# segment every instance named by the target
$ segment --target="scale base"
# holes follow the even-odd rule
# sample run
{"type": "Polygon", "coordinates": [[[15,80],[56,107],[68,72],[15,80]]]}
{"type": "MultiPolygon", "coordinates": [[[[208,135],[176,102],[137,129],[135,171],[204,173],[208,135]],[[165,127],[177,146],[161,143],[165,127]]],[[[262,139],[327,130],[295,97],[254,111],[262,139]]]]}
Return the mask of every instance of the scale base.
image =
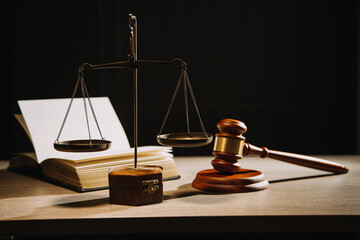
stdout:
{"type": "Polygon", "coordinates": [[[269,184],[265,177],[263,173],[257,170],[245,169],[241,169],[237,172],[233,174],[226,173],[218,171],[214,169],[208,169],[199,172],[194,180],[193,179],[192,186],[195,188],[202,190],[214,192],[233,193],[249,192],[263,190],[267,189],[269,186],[269,184]]]}
{"type": "Polygon", "coordinates": [[[109,184],[109,202],[112,204],[136,206],[144,205],[148,204],[159,203],[163,201],[163,190],[162,167],[156,166],[138,166],[137,168],[125,166],[121,167],[116,167],[110,168],[108,176],[109,184]]]}

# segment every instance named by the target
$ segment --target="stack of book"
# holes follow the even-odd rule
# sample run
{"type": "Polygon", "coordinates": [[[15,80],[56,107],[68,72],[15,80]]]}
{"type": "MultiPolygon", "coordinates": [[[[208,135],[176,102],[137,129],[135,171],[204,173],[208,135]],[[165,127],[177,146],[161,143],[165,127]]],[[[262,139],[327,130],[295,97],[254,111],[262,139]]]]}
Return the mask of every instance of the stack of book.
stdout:
{"type": "MultiPolygon", "coordinates": [[[[134,150],[130,146],[124,130],[107,96],[99,98],[90,98],[103,136],[112,142],[109,150],[99,152],[79,153],[59,152],[54,149],[53,144],[58,134],[64,118],[70,99],[24,100],[19,102],[19,104],[22,114],[16,114],[15,117],[26,132],[30,139],[34,147],[35,152],[15,154],[10,161],[9,170],[21,170],[38,169],[47,180],[78,191],[87,191],[108,188],[108,172],[111,167],[124,166],[130,166],[134,165],[134,150]]],[[[155,146],[142,146],[138,148],[138,165],[154,165],[163,167],[163,176],[164,180],[180,178],[173,157],[171,147],[155,146]]],[[[85,139],[88,135],[86,123],[80,120],[85,121],[84,114],[85,109],[83,104],[82,99],[74,99],[68,118],[61,134],[65,140],[74,139],[85,139]]],[[[99,138],[95,122],[89,115],[89,124],[91,132],[94,138],[99,138]]],[[[88,112],[92,111],[88,108],[88,112]]]]}

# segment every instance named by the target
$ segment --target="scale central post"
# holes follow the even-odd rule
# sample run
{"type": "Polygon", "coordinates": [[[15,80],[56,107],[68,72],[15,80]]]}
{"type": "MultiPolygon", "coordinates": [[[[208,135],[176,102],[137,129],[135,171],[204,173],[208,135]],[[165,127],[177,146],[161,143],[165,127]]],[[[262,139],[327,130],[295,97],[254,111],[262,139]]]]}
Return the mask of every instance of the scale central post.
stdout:
{"type": "Polygon", "coordinates": [[[169,61],[153,60],[138,60],[137,43],[137,20],[135,15],[129,14],[130,41],[130,51],[127,61],[109,63],[93,65],[88,63],[84,64],[90,69],[99,69],[122,68],[127,68],[133,71],[133,77],[134,99],[133,98],[134,106],[134,126],[133,133],[134,137],[133,141],[134,149],[134,168],[137,168],[138,152],[138,90],[138,68],[141,66],[166,65],[171,64],[180,63],[183,69],[187,69],[187,64],[182,59],[178,58],[169,61]]]}
{"type": "Polygon", "coordinates": [[[137,168],[137,158],[138,136],[138,70],[136,65],[137,59],[137,24],[136,17],[130,13],[129,18],[129,26],[131,31],[130,44],[130,52],[129,59],[133,65],[134,67],[132,68],[133,72],[134,90],[134,168],[137,168]]]}

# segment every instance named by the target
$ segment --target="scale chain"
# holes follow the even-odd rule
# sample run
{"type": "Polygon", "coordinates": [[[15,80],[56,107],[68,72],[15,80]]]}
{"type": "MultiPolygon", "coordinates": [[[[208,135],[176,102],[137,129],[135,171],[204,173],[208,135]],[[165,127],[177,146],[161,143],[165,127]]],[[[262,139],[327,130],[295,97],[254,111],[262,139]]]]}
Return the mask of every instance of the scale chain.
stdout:
{"type": "Polygon", "coordinates": [[[97,118],[95,112],[91,101],[89,95],[84,79],[83,80],[84,84],[84,88],[89,104],[91,110],[95,121],[97,127],[102,140],[104,140],[105,139],[102,134],[97,118]]]}
{"type": "Polygon", "coordinates": [[[90,146],[92,143],[91,134],[90,130],[88,117],[87,110],[86,101],[86,97],[84,87],[84,82],[83,73],[82,71],[81,78],[81,89],[83,101],[84,107],[85,115],[87,126],[89,139],[90,141],[90,146]]]}
{"type": "Polygon", "coordinates": [[[68,116],[74,99],[80,82],[81,87],[82,95],[84,106],[85,114],[87,125],[88,132],[90,143],[91,145],[91,135],[89,125],[87,110],[86,103],[86,97],[87,99],[97,127],[100,135],[103,141],[105,139],[103,136],[99,126],[97,118],[92,104],[90,98],[85,82],[83,72],[84,68],[82,68],[86,65],[91,65],[89,64],[85,63],[79,67],[78,72],[78,78],[69,104],[63,121],[59,132],[57,137],[54,143],[58,143],[59,141],[60,136],[62,132],[66,121],[68,116]]]}
{"type": "Polygon", "coordinates": [[[184,72],[182,69],[182,71],[179,78],[177,85],[175,89],[171,100],[167,111],[163,122],[160,130],[158,135],[161,135],[162,132],[166,122],[169,114],[172,108],[172,106],[176,97],[178,91],[183,77],[184,72]]]}
{"type": "Polygon", "coordinates": [[[199,110],[195,99],[195,96],[192,89],[189,78],[186,71],[185,72],[185,78],[184,82],[187,81],[187,83],[189,90],[191,96],[194,104],[194,106],[198,116],[202,130],[205,136],[206,134],[207,136],[205,128],[203,124],[202,119],[201,119],[199,110]]]}
{"type": "MultiPolygon", "coordinates": [[[[190,133],[189,117],[188,109],[188,105],[187,92],[187,82],[185,79],[183,83],[184,85],[184,93],[185,107],[186,119],[187,127],[187,131],[189,135],[190,133]]],[[[184,75],[183,78],[186,74],[186,71],[184,75]]]]}
{"type": "Polygon", "coordinates": [[[200,114],[195,98],[189,78],[187,72],[185,68],[183,68],[176,87],[174,92],[170,103],[163,122],[160,130],[158,135],[161,135],[162,132],[165,124],[167,120],[169,114],[171,110],[176,97],[180,86],[182,81],[184,81],[184,89],[185,107],[187,126],[187,132],[189,135],[190,131],[189,117],[188,108],[187,89],[189,89],[190,95],[194,105],[202,130],[202,131],[206,137],[208,135],[207,134],[201,118],[200,114]]]}
{"type": "Polygon", "coordinates": [[[59,141],[60,136],[64,127],[66,121],[71,107],[73,102],[73,100],[76,94],[80,80],[81,79],[80,76],[80,70],[78,74],[78,79],[75,86],[74,91],[73,91],[71,99],[66,112],[64,119],[60,128],[60,130],[57,137],[55,141],[55,143],[58,143],[59,141]]]}

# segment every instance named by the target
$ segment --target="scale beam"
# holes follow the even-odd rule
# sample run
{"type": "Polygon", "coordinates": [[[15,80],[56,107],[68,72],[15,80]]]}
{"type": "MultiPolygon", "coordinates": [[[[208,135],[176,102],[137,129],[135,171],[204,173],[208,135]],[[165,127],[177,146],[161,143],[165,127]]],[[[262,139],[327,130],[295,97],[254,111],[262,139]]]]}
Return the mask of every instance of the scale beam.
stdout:
{"type": "Polygon", "coordinates": [[[135,60],[135,62],[133,62],[130,57],[127,61],[114,62],[94,65],[89,63],[85,63],[80,67],[84,68],[87,67],[88,69],[97,70],[106,69],[123,68],[127,68],[131,70],[133,70],[143,66],[151,66],[162,65],[181,64],[182,68],[186,68],[187,67],[187,63],[183,60],[179,58],[175,58],[171,60],[135,60]]]}

